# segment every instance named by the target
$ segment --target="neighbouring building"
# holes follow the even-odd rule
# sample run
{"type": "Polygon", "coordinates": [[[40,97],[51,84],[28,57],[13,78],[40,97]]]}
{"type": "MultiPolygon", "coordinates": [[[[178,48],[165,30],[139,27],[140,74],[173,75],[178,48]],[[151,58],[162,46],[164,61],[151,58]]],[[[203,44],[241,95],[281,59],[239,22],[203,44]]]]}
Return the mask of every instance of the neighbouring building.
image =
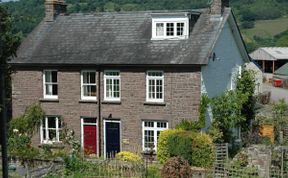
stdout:
{"type": "Polygon", "coordinates": [[[253,62],[250,62],[246,64],[245,63],[245,67],[246,69],[254,71],[255,77],[255,94],[257,95],[263,92],[263,73],[260,66],[255,61],[251,61],[253,62]]]}
{"type": "Polygon", "coordinates": [[[198,120],[198,112],[201,93],[205,93],[210,97],[216,96],[227,90],[235,89],[235,79],[241,71],[241,67],[245,62],[249,62],[249,57],[247,53],[234,16],[227,0],[214,0],[210,8],[185,11],[160,11],[100,13],[66,15],[66,4],[62,1],[50,1],[45,1],[46,17],[23,42],[18,51],[16,58],[11,61],[14,72],[12,76],[12,96],[13,118],[23,114],[26,107],[39,101],[46,114],[39,131],[33,138],[33,145],[61,143],[60,133],[63,123],[75,131],[76,137],[80,139],[84,152],[107,156],[110,152],[129,151],[145,151],[153,147],[157,151],[157,142],[159,133],[165,129],[172,128],[183,119],[194,121],[198,120]]]}
{"type": "Polygon", "coordinates": [[[264,74],[267,79],[271,79],[275,71],[288,62],[288,47],[262,47],[264,48],[260,48],[251,53],[250,52],[250,57],[256,62],[257,62],[264,74]]]}

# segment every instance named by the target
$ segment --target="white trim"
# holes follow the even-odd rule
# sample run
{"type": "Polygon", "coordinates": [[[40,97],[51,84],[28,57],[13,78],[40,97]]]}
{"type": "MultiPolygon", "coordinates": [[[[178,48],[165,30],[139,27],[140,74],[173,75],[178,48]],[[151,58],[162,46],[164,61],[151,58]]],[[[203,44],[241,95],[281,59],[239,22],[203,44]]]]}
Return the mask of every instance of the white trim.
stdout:
{"type": "Polygon", "coordinates": [[[45,127],[45,138],[43,138],[44,134],[43,136],[43,120],[41,121],[40,130],[40,143],[43,144],[50,144],[57,143],[61,142],[60,137],[60,133],[59,133],[62,129],[62,122],[61,124],[61,128],[59,128],[59,116],[46,116],[44,117],[45,127]],[[47,140],[48,136],[49,138],[48,123],[48,118],[53,118],[57,119],[55,121],[56,127],[55,125],[56,137],[56,141],[47,140]]]}
{"type": "MultiPolygon", "coordinates": [[[[59,93],[58,84],[58,71],[53,69],[45,70],[47,69],[43,70],[42,76],[43,84],[43,98],[48,99],[58,99],[58,91],[59,93]],[[50,72],[48,71],[53,72],[57,72],[57,83],[54,83],[55,84],[57,84],[57,95],[47,95],[46,92],[46,79],[45,75],[46,77],[46,72],[50,72]]],[[[49,83],[52,84],[53,87],[53,84],[53,83],[54,82],[49,83]]],[[[53,90],[53,89],[52,87],[52,92],[53,90]]]]}
{"type": "Polygon", "coordinates": [[[188,17],[184,17],[180,18],[171,17],[169,18],[153,18],[152,21],[152,40],[163,40],[167,39],[171,40],[188,39],[189,35],[189,19],[188,17]],[[157,36],[156,33],[156,24],[158,23],[162,23],[164,24],[163,29],[164,27],[164,35],[162,36],[157,36]],[[172,36],[167,36],[167,23],[174,23],[174,35],[172,36]],[[184,23],[183,34],[182,36],[177,36],[177,23],[184,23]]]}
{"type": "Polygon", "coordinates": [[[153,131],[154,142],[155,150],[157,153],[157,142],[158,144],[157,133],[159,131],[163,131],[169,129],[169,123],[168,121],[164,121],[158,120],[157,121],[153,120],[143,120],[142,123],[142,150],[145,151],[149,151],[149,149],[147,148],[145,148],[145,130],[149,131],[153,131]],[[160,123],[158,122],[166,123],[166,128],[159,128],[157,127],[157,123],[160,123]],[[153,122],[153,127],[145,127],[145,122],[153,122]]]}
{"type": "Polygon", "coordinates": [[[158,70],[150,70],[146,71],[146,102],[147,102],[163,103],[164,99],[165,95],[164,96],[165,88],[164,89],[165,85],[164,71],[158,70]],[[157,90],[156,87],[156,82],[157,84],[156,80],[162,80],[162,98],[160,99],[154,98],[154,99],[149,98],[149,80],[154,80],[155,82],[155,97],[156,97],[157,90]],[[158,72],[162,73],[162,76],[150,76],[147,74],[151,72],[158,72]]]}
{"type": "Polygon", "coordinates": [[[94,72],[95,74],[95,84],[91,84],[89,85],[96,86],[96,94],[97,92],[97,86],[98,88],[97,83],[97,77],[96,70],[81,70],[80,78],[81,82],[80,84],[81,90],[80,88],[81,92],[81,100],[84,100],[93,101],[97,100],[97,93],[95,97],[93,96],[84,96],[84,92],[83,87],[84,83],[83,85],[83,73],[86,72],[94,72]]]}
{"type": "Polygon", "coordinates": [[[96,122],[97,123],[85,123],[84,120],[86,118],[95,118],[93,117],[83,117],[79,118],[82,120],[80,122],[81,126],[81,148],[84,153],[84,126],[87,125],[96,126],[96,145],[97,143],[96,147],[97,146],[96,148],[97,154],[95,155],[99,156],[99,132],[97,119],[95,116],[96,122]]]}
{"type": "MultiPolygon", "coordinates": [[[[120,70],[105,70],[104,73],[104,77],[103,75],[104,81],[104,101],[120,101],[121,99],[121,77],[120,70]],[[114,80],[117,80],[118,78],[119,82],[119,96],[118,98],[113,96],[112,97],[107,97],[106,94],[107,96],[106,90],[107,92],[106,87],[106,80],[108,79],[112,79],[112,84],[114,89],[114,80]],[[118,72],[119,74],[119,76],[108,76],[105,74],[109,72],[118,72]]],[[[113,91],[112,94],[113,95],[113,91]]]]}
{"type": "Polygon", "coordinates": [[[120,134],[119,134],[120,150],[121,152],[122,148],[122,144],[121,139],[122,141],[122,135],[121,122],[120,120],[116,120],[104,119],[103,125],[104,125],[103,131],[104,129],[104,141],[103,139],[104,147],[104,157],[106,160],[106,155],[107,157],[106,152],[106,124],[107,122],[114,123],[119,123],[120,134]]]}

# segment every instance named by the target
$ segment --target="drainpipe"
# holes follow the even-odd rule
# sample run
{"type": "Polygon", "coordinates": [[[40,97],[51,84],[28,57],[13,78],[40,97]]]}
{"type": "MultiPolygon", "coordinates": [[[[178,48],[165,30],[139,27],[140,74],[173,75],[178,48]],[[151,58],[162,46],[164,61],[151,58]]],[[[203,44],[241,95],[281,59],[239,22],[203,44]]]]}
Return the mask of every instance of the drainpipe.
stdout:
{"type": "Polygon", "coordinates": [[[6,68],[5,64],[0,64],[0,88],[2,88],[2,90],[0,94],[0,111],[1,117],[0,122],[2,122],[0,127],[2,127],[1,130],[1,142],[2,150],[1,148],[2,154],[2,174],[3,178],[8,178],[8,166],[7,147],[7,114],[6,101],[5,74],[4,76],[6,68]]]}
{"type": "Polygon", "coordinates": [[[101,151],[102,141],[101,137],[102,139],[101,135],[102,137],[101,132],[102,134],[101,130],[102,126],[101,128],[102,124],[101,119],[101,67],[99,64],[98,71],[98,125],[97,123],[98,127],[98,143],[99,152],[98,154],[100,158],[101,155],[101,151]]]}

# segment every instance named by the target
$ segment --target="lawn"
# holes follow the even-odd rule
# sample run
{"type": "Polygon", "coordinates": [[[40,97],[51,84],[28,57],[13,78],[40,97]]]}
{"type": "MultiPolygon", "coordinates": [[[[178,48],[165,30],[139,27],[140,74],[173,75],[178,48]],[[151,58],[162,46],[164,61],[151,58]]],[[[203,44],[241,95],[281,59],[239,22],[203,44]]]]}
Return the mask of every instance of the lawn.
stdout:
{"type": "Polygon", "coordinates": [[[241,31],[246,41],[253,39],[253,36],[266,37],[273,37],[273,36],[282,32],[288,29],[288,17],[283,17],[278,19],[272,20],[262,20],[256,21],[255,26],[254,28],[250,29],[242,29],[241,31]]]}

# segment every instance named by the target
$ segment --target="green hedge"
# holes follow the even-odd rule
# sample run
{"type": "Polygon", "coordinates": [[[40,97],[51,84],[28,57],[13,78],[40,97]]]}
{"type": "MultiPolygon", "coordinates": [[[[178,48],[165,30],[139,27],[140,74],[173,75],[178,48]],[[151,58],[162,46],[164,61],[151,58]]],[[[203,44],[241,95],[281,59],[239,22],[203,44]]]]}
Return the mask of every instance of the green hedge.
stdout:
{"type": "Polygon", "coordinates": [[[166,162],[170,157],[179,156],[187,160],[190,165],[200,167],[211,167],[214,161],[214,149],[212,140],[207,134],[203,134],[190,131],[178,130],[169,130],[161,132],[159,138],[157,154],[158,160],[162,163],[166,162]]]}

